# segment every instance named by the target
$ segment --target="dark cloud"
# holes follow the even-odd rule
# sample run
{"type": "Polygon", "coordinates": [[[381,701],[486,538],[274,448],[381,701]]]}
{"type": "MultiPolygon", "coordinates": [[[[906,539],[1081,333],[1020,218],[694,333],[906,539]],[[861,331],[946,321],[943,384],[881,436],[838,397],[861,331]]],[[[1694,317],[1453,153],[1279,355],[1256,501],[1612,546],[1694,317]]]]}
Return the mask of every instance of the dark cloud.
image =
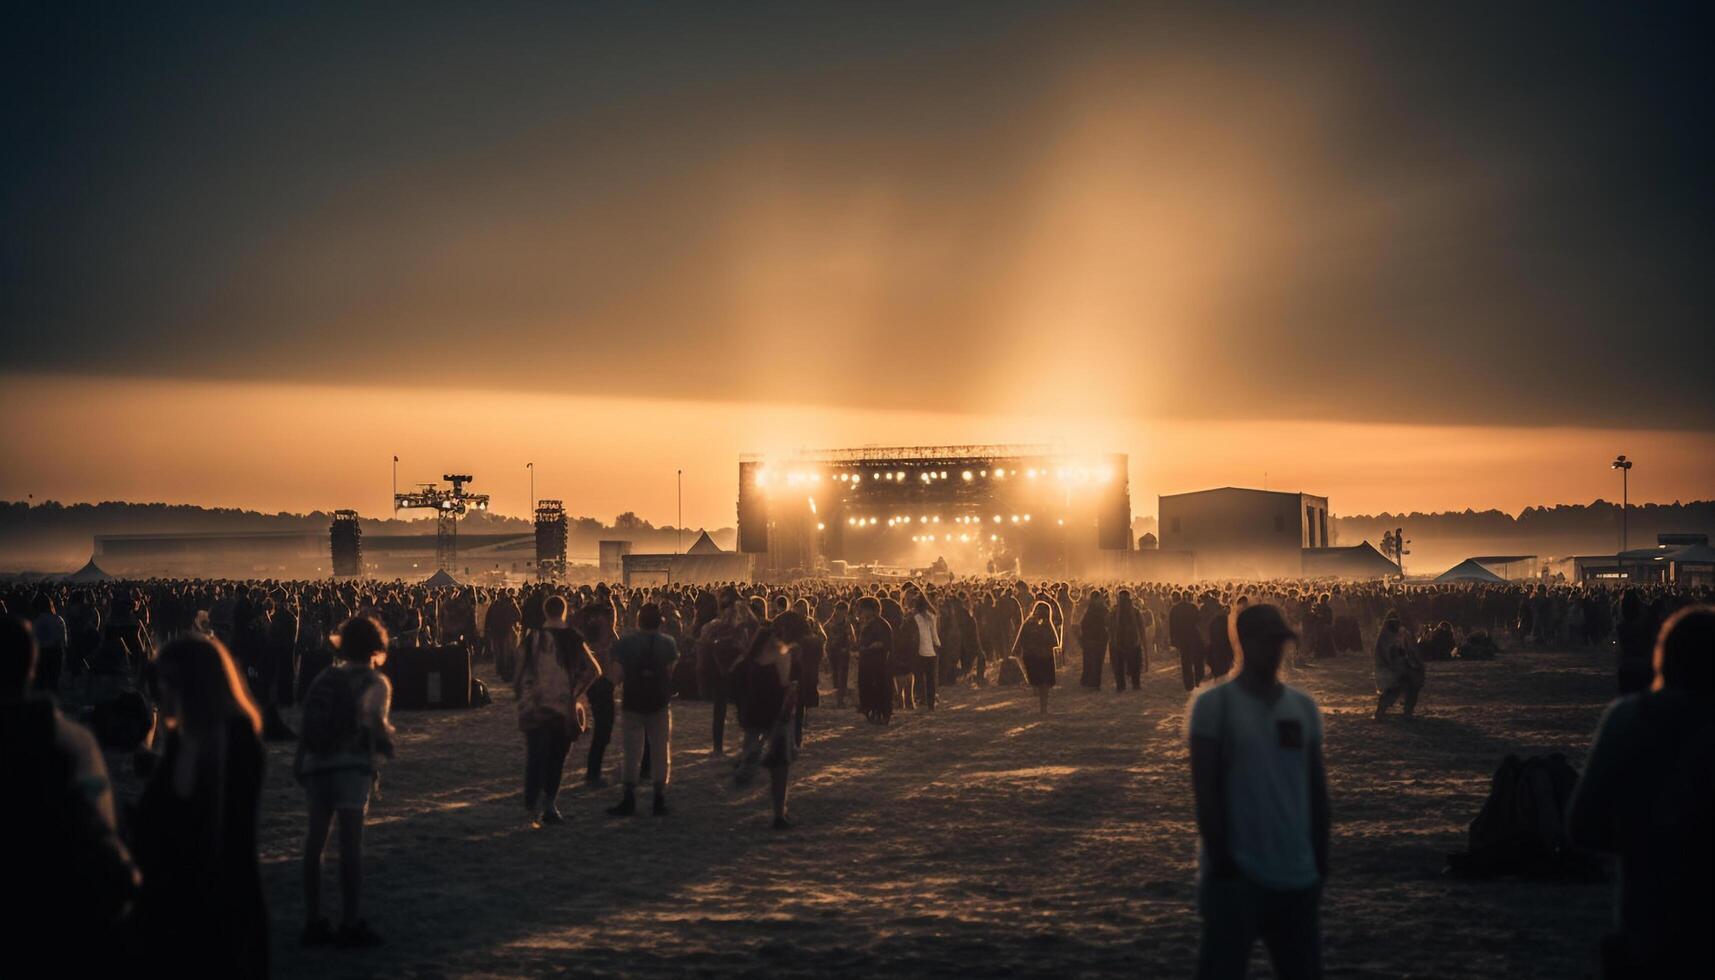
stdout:
{"type": "Polygon", "coordinates": [[[1715,427],[1709,384],[1712,239],[1709,14],[1704,6],[1366,4],[1301,13],[988,4],[598,6],[555,11],[367,4],[293,13],[57,5],[6,14],[8,152],[0,157],[0,361],[8,370],[265,378],[372,378],[620,392],[987,410],[1060,391],[1096,410],[1164,414],[1715,427]]]}

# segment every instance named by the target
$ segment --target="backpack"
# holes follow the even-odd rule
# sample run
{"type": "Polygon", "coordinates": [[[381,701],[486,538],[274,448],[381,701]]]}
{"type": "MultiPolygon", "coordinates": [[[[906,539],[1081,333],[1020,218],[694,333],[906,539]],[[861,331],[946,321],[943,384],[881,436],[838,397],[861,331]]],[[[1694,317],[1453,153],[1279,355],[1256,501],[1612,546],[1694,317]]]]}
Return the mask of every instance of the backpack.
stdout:
{"type": "Polygon", "coordinates": [[[346,749],[358,734],[359,686],[368,680],[362,672],[331,665],[322,671],[311,684],[304,698],[301,726],[301,742],[307,752],[318,755],[329,755],[346,749]]]}
{"type": "Polygon", "coordinates": [[[1579,862],[1565,836],[1565,814],[1578,774],[1561,753],[1524,759],[1508,754],[1494,773],[1490,793],[1477,817],[1471,822],[1468,832],[1469,851],[1449,857],[1449,871],[1458,876],[1481,877],[1516,873],[1541,874],[1578,870],[1579,862]]]}
{"type": "Polygon", "coordinates": [[[649,714],[661,711],[666,705],[669,678],[662,664],[652,657],[659,634],[650,634],[648,648],[644,656],[637,658],[635,669],[625,677],[622,707],[626,712],[649,714]]]}

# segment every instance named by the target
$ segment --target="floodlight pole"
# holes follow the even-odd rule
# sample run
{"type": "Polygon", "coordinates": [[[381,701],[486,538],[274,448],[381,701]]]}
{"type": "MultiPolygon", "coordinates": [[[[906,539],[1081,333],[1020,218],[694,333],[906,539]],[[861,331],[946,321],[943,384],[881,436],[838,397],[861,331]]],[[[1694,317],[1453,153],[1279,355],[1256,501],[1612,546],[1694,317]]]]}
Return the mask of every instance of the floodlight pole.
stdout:
{"type": "Polygon", "coordinates": [[[677,478],[677,497],[678,501],[676,523],[676,554],[682,553],[682,527],[683,523],[682,498],[682,469],[676,470],[677,478]]]}
{"type": "Polygon", "coordinates": [[[536,504],[536,499],[534,495],[534,464],[533,461],[526,464],[529,471],[529,497],[527,501],[527,514],[533,515],[536,504]]]}

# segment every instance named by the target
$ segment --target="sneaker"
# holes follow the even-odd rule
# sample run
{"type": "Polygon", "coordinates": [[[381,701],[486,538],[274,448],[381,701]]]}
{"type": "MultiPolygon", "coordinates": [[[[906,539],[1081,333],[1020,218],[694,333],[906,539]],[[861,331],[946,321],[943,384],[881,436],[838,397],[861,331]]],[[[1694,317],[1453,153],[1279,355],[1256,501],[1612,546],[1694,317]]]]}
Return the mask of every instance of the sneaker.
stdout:
{"type": "Polygon", "coordinates": [[[556,807],[550,807],[542,813],[539,823],[542,825],[556,825],[564,823],[563,815],[558,811],[556,807]]]}
{"type": "Polygon", "coordinates": [[[608,815],[618,817],[633,816],[636,811],[635,796],[628,792],[620,802],[606,811],[608,815]]]}
{"type": "Polygon", "coordinates": [[[383,940],[365,921],[360,920],[354,923],[340,926],[334,942],[337,947],[346,949],[375,947],[382,944],[383,940]]]}
{"type": "Polygon", "coordinates": [[[335,933],[328,919],[324,918],[319,918],[305,925],[300,937],[300,944],[305,947],[315,947],[329,945],[335,941],[335,933]]]}

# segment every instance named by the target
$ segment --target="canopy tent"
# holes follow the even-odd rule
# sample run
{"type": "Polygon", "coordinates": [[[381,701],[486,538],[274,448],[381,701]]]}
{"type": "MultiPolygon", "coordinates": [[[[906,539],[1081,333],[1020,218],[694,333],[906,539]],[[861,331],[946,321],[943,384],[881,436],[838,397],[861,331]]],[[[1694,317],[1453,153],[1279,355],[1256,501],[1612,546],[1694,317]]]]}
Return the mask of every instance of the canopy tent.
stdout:
{"type": "Polygon", "coordinates": [[[94,583],[116,581],[115,577],[100,568],[92,557],[82,568],[63,577],[61,581],[69,583],[94,583]]]}
{"type": "Polygon", "coordinates": [[[725,553],[712,539],[709,533],[705,530],[700,532],[699,536],[685,553],[689,555],[717,555],[725,553]]]}
{"type": "Polygon", "coordinates": [[[1475,558],[1465,560],[1433,579],[1437,583],[1466,582],[1474,582],[1496,584],[1506,584],[1506,580],[1492,572],[1475,558]]]}
{"type": "Polygon", "coordinates": [[[1302,549],[1302,569],[1304,575],[1314,578],[1329,578],[1373,580],[1399,576],[1401,572],[1398,565],[1383,555],[1366,540],[1355,546],[1302,549]]]}
{"type": "Polygon", "coordinates": [[[445,569],[440,569],[422,583],[425,587],[434,588],[447,588],[458,587],[462,584],[445,569]]]}

